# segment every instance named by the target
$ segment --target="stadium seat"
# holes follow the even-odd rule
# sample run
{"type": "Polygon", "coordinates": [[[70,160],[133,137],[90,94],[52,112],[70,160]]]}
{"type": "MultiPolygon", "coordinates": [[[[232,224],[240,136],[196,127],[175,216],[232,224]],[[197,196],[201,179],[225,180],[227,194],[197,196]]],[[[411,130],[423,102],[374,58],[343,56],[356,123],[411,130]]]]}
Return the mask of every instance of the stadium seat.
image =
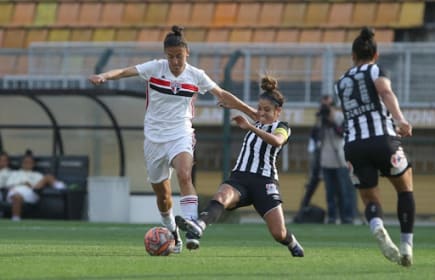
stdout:
{"type": "Polygon", "coordinates": [[[150,28],[152,29],[145,28],[140,30],[139,31],[137,40],[140,42],[161,42],[163,39],[166,33],[162,32],[161,28],[157,29],[150,28]]]}
{"type": "Polygon", "coordinates": [[[33,24],[35,26],[46,26],[54,24],[56,20],[56,16],[57,4],[56,2],[39,2],[37,5],[36,9],[35,18],[33,24]]]}
{"type": "Polygon", "coordinates": [[[225,29],[218,29],[210,30],[207,35],[207,42],[228,42],[229,38],[230,31],[229,30],[224,28],[225,29]]]}
{"type": "Polygon", "coordinates": [[[304,25],[306,27],[317,27],[325,25],[327,23],[330,5],[329,3],[321,2],[309,2],[308,5],[305,18],[304,25]]]}
{"type": "Polygon", "coordinates": [[[340,43],[345,42],[346,35],[346,31],[342,29],[336,29],[332,30],[324,30],[322,40],[322,42],[327,43],[340,43]]]}
{"type": "Polygon", "coordinates": [[[252,30],[247,28],[237,29],[239,28],[232,28],[230,32],[229,42],[246,43],[251,42],[252,32],[252,30]]]}
{"type": "Polygon", "coordinates": [[[307,3],[297,2],[299,3],[287,3],[284,8],[283,11],[282,20],[281,25],[285,27],[285,26],[294,27],[302,26],[305,18],[305,16],[307,9],[307,3]]]}
{"type": "Polygon", "coordinates": [[[376,12],[376,15],[373,26],[383,27],[388,26],[392,26],[396,25],[398,21],[401,3],[395,2],[383,2],[378,4],[376,12]]]}
{"type": "Polygon", "coordinates": [[[260,12],[261,7],[260,3],[250,2],[248,3],[240,3],[239,6],[234,24],[237,26],[254,26],[257,24],[260,12]]]}
{"type": "Polygon", "coordinates": [[[299,39],[299,42],[302,43],[316,43],[321,42],[322,35],[322,31],[318,29],[302,29],[301,32],[299,39]]]}
{"type": "Polygon", "coordinates": [[[29,25],[33,23],[36,6],[35,2],[16,2],[15,5],[11,24],[20,26],[29,25]]]}
{"type": "Polygon", "coordinates": [[[300,31],[297,29],[281,29],[279,30],[278,30],[275,38],[275,42],[280,43],[295,43],[299,42],[300,31]]]}
{"type": "Polygon", "coordinates": [[[354,10],[352,18],[351,25],[357,27],[361,27],[367,25],[367,23],[371,23],[374,21],[376,14],[377,3],[365,2],[358,2],[354,4],[354,10]]]}
{"type": "Polygon", "coordinates": [[[177,3],[172,3],[169,9],[169,14],[168,16],[167,25],[171,26],[174,25],[178,25],[191,22],[190,21],[190,19],[192,11],[192,3],[186,2],[180,2],[182,3],[175,2],[177,3]]]}
{"type": "Polygon", "coordinates": [[[114,40],[117,41],[121,42],[124,41],[133,41],[131,42],[137,41],[138,32],[136,28],[117,28],[115,32],[115,35],[114,40]]]}
{"type": "Polygon", "coordinates": [[[197,26],[202,26],[209,27],[213,19],[214,13],[214,3],[197,2],[193,3],[192,14],[190,21],[190,25],[197,26]]]}
{"type": "Polygon", "coordinates": [[[161,25],[166,23],[170,4],[166,2],[151,2],[147,4],[145,12],[144,20],[143,24],[145,25],[154,26],[161,26],[161,25]]]}
{"type": "Polygon", "coordinates": [[[398,26],[402,27],[410,27],[421,26],[423,25],[425,4],[424,2],[406,2],[401,5],[401,8],[398,26]]]}
{"type": "Polygon", "coordinates": [[[29,43],[41,41],[43,42],[47,41],[48,35],[48,30],[45,28],[30,28],[32,29],[28,29],[27,32],[25,40],[25,46],[27,47],[31,44],[29,43]]]}
{"type": "Polygon", "coordinates": [[[257,29],[255,30],[251,41],[254,42],[271,43],[275,42],[276,29],[257,29]]]}
{"type": "Polygon", "coordinates": [[[145,3],[137,2],[132,2],[128,3],[125,3],[123,13],[122,20],[123,24],[128,25],[135,25],[140,24],[143,22],[143,18],[145,13],[146,4],[145,3]]]}
{"type": "Polygon", "coordinates": [[[96,28],[94,31],[92,41],[97,42],[103,42],[114,41],[115,35],[115,29],[113,28],[96,28]]]}
{"type": "Polygon", "coordinates": [[[13,3],[0,3],[0,11],[2,11],[0,14],[0,25],[9,24],[11,20],[13,11],[14,5],[13,3]]]}
{"type": "Polygon", "coordinates": [[[101,15],[100,24],[108,26],[118,26],[122,24],[122,18],[123,14],[124,4],[119,2],[105,2],[103,5],[101,15]]]}
{"type": "Polygon", "coordinates": [[[331,6],[329,14],[328,22],[328,26],[339,27],[347,26],[351,25],[353,8],[354,3],[332,3],[331,6]]]}
{"type": "Polygon", "coordinates": [[[18,28],[13,27],[5,29],[3,37],[3,47],[6,48],[23,48],[28,46],[26,44],[25,46],[26,40],[26,30],[22,28],[18,28]]]}
{"type": "Polygon", "coordinates": [[[205,28],[188,28],[185,33],[186,37],[189,42],[205,42],[207,34],[207,29],[205,28]]]}
{"type": "Polygon", "coordinates": [[[96,26],[100,21],[101,10],[102,4],[98,2],[82,2],[80,6],[80,9],[78,21],[76,25],[79,26],[96,26]]]}
{"type": "Polygon", "coordinates": [[[93,30],[88,28],[72,28],[71,31],[71,35],[70,40],[73,42],[87,42],[92,41],[92,36],[93,30]]]}
{"type": "Polygon", "coordinates": [[[265,26],[270,27],[275,26],[279,27],[281,23],[282,16],[284,5],[283,3],[270,3],[264,2],[261,9],[257,26],[265,26]]]}
{"type": "Polygon", "coordinates": [[[233,2],[224,2],[220,3],[218,2],[215,4],[213,20],[213,25],[219,27],[227,26],[231,26],[234,24],[237,12],[237,4],[233,2]]]}
{"type": "Polygon", "coordinates": [[[59,2],[58,6],[57,13],[56,25],[63,26],[72,26],[76,24],[79,17],[80,5],[80,3],[76,2],[59,2]]]}
{"type": "Polygon", "coordinates": [[[51,28],[53,29],[49,29],[48,36],[48,41],[70,41],[71,31],[69,28],[51,28]]]}

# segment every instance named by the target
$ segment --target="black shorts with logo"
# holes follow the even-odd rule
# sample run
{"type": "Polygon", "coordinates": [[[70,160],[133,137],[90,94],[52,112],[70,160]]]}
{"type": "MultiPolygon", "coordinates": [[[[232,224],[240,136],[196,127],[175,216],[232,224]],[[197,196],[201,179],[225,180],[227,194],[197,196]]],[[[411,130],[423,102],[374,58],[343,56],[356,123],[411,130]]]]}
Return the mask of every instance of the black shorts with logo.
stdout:
{"type": "Polygon", "coordinates": [[[230,178],[224,181],[224,183],[230,185],[239,191],[241,196],[240,200],[234,208],[227,210],[232,210],[246,206],[253,205],[257,212],[263,217],[269,211],[282,203],[281,197],[279,191],[279,185],[276,180],[253,173],[233,171],[231,174],[230,178]]]}
{"type": "Polygon", "coordinates": [[[380,136],[362,140],[346,143],[344,148],[346,160],[351,163],[351,170],[354,184],[358,188],[371,188],[378,185],[379,171],[382,176],[391,177],[401,176],[411,165],[408,161],[406,156],[401,146],[401,142],[398,137],[386,136],[380,136]]]}

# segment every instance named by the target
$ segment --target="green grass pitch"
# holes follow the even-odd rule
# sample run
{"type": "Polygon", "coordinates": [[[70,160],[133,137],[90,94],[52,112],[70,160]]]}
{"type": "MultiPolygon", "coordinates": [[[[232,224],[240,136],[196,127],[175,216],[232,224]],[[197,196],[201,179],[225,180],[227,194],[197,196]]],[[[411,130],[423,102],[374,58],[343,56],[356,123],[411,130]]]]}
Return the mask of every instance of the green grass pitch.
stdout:
{"type": "MultiPolygon", "coordinates": [[[[273,241],[264,224],[217,224],[208,228],[202,240],[200,250],[191,252],[185,249],[180,255],[171,255],[167,257],[151,257],[144,251],[143,238],[145,231],[155,225],[117,224],[58,221],[34,221],[26,220],[19,223],[2,220],[0,224],[0,279],[35,279],[39,280],[76,279],[259,279],[386,279],[390,280],[405,279],[435,279],[435,227],[425,226],[415,228],[415,237],[414,264],[410,269],[388,262],[381,254],[366,225],[289,225],[305,249],[306,256],[302,258],[293,258],[285,247],[273,241]]],[[[398,226],[388,226],[389,232],[397,244],[399,234],[398,226]]]]}

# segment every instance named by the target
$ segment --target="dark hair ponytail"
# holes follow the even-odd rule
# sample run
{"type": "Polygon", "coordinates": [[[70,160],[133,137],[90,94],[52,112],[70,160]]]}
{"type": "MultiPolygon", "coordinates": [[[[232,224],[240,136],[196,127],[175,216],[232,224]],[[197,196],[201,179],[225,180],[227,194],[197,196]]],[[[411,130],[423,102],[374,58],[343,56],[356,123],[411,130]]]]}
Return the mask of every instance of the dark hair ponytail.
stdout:
{"type": "Polygon", "coordinates": [[[165,49],[169,47],[183,47],[188,48],[187,41],[185,40],[183,32],[184,28],[180,26],[175,25],[171,27],[171,32],[167,33],[167,34],[164,40],[164,47],[165,49]]]}
{"type": "Polygon", "coordinates": [[[359,35],[354,41],[352,47],[352,51],[355,55],[358,61],[359,60],[372,60],[377,52],[377,44],[374,38],[375,34],[373,29],[366,27],[364,27],[361,31],[359,35]]]}

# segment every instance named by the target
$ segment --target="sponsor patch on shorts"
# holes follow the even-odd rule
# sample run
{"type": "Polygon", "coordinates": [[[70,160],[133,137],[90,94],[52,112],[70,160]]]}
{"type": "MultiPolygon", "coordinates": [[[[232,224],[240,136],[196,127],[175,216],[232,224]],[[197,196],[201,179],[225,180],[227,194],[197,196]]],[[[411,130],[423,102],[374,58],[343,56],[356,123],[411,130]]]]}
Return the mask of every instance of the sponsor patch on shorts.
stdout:
{"type": "Polygon", "coordinates": [[[272,184],[266,184],[266,191],[267,195],[279,194],[279,192],[277,186],[275,184],[271,183],[272,184]]]}

